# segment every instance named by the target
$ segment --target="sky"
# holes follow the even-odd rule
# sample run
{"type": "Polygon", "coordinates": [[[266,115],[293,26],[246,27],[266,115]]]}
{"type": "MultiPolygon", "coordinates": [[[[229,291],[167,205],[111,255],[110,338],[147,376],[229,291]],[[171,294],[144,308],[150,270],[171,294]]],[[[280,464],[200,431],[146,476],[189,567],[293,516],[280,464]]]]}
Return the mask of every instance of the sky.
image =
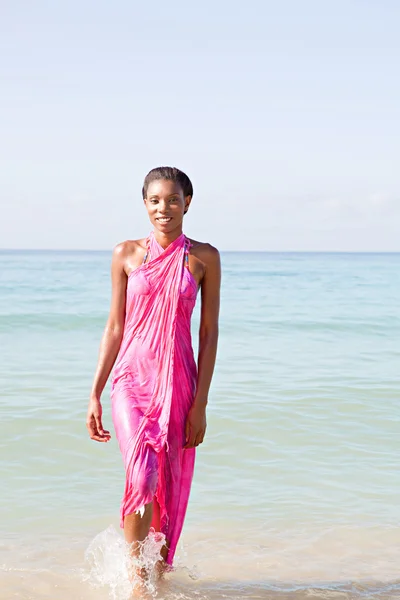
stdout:
{"type": "Polygon", "coordinates": [[[110,249],[123,240],[145,237],[151,229],[141,198],[142,179],[151,168],[162,165],[177,166],[188,174],[194,185],[193,201],[183,226],[187,236],[209,242],[222,250],[311,251],[400,251],[400,3],[395,0],[293,0],[201,1],[63,0],[58,1],[0,0],[0,248],[63,249],[110,249]]]}

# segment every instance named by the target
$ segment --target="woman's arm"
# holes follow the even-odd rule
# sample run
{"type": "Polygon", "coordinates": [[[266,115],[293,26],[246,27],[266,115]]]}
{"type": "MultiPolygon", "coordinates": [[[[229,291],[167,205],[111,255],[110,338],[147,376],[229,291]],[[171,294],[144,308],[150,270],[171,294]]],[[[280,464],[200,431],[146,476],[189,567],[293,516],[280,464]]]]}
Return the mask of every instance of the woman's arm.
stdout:
{"type": "Polygon", "coordinates": [[[102,408],[100,398],[106,384],[120,348],[123,334],[125,316],[126,298],[127,276],[124,269],[125,253],[125,244],[119,244],[113,251],[111,268],[112,294],[110,311],[106,326],[101,341],[97,366],[94,378],[88,408],[86,424],[91,439],[102,442],[108,441],[111,437],[109,431],[103,429],[102,420],[102,408]]]}
{"type": "Polygon", "coordinates": [[[201,317],[199,335],[198,374],[196,393],[193,405],[188,415],[186,426],[186,443],[185,448],[191,448],[199,445],[204,439],[206,428],[206,408],[208,400],[208,394],[214,369],[216,357],[218,336],[218,324],[220,297],[220,290],[221,272],[219,252],[211,246],[207,245],[207,251],[204,257],[205,271],[201,285],[201,317]]]}

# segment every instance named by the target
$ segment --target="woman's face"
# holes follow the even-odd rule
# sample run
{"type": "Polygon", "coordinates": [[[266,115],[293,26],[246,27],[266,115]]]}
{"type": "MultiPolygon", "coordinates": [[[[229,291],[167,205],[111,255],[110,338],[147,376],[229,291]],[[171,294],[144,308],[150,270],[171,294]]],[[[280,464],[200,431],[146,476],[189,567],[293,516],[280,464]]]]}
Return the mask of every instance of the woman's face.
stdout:
{"type": "Polygon", "coordinates": [[[185,197],[182,189],[180,185],[174,181],[161,179],[152,182],[148,187],[147,192],[147,196],[144,201],[153,227],[163,233],[169,233],[182,226],[183,217],[184,213],[189,206],[191,200],[190,196],[185,197]]]}

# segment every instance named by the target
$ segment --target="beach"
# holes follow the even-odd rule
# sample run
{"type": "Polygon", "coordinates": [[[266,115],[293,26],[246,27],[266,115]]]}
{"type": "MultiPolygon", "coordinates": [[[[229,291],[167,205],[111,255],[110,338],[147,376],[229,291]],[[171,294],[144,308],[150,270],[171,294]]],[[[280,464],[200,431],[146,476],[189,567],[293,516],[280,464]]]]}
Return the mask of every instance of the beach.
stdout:
{"type": "MultiPolygon", "coordinates": [[[[400,253],[302,253],[222,252],[223,275],[219,353],[209,401],[207,437],[198,452],[190,502],[175,566],[155,597],[169,600],[216,599],[400,598],[399,562],[400,558],[400,467],[399,444],[400,418],[400,303],[400,253]]],[[[88,397],[110,299],[110,251],[0,251],[0,376],[3,423],[0,510],[1,520],[0,599],[125,599],[128,593],[121,566],[123,552],[118,510],[125,480],[122,462],[112,426],[108,384],[103,395],[103,425],[112,431],[110,444],[96,444],[88,438],[85,425],[88,397]]],[[[191,328],[196,348],[200,297],[191,328]]]]}

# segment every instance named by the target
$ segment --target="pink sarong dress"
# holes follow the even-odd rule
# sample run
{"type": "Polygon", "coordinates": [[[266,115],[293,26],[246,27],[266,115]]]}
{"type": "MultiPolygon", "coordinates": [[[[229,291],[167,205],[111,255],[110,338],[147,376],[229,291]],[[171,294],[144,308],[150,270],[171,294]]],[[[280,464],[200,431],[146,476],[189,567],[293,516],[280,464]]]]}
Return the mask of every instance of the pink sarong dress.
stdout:
{"type": "Polygon", "coordinates": [[[113,421],[126,472],[125,489],[121,505],[121,528],[125,516],[143,510],[144,505],[156,500],[160,508],[160,530],[166,537],[169,549],[166,563],[171,565],[184,521],[194,469],[195,448],[184,450],[186,417],[193,402],[196,387],[197,371],[191,342],[190,322],[197,295],[197,284],[188,267],[189,240],[182,234],[164,250],[151,233],[148,242],[150,260],[132,271],[128,277],[126,301],[126,314],[123,338],[112,376],[111,391],[113,421]]]}

